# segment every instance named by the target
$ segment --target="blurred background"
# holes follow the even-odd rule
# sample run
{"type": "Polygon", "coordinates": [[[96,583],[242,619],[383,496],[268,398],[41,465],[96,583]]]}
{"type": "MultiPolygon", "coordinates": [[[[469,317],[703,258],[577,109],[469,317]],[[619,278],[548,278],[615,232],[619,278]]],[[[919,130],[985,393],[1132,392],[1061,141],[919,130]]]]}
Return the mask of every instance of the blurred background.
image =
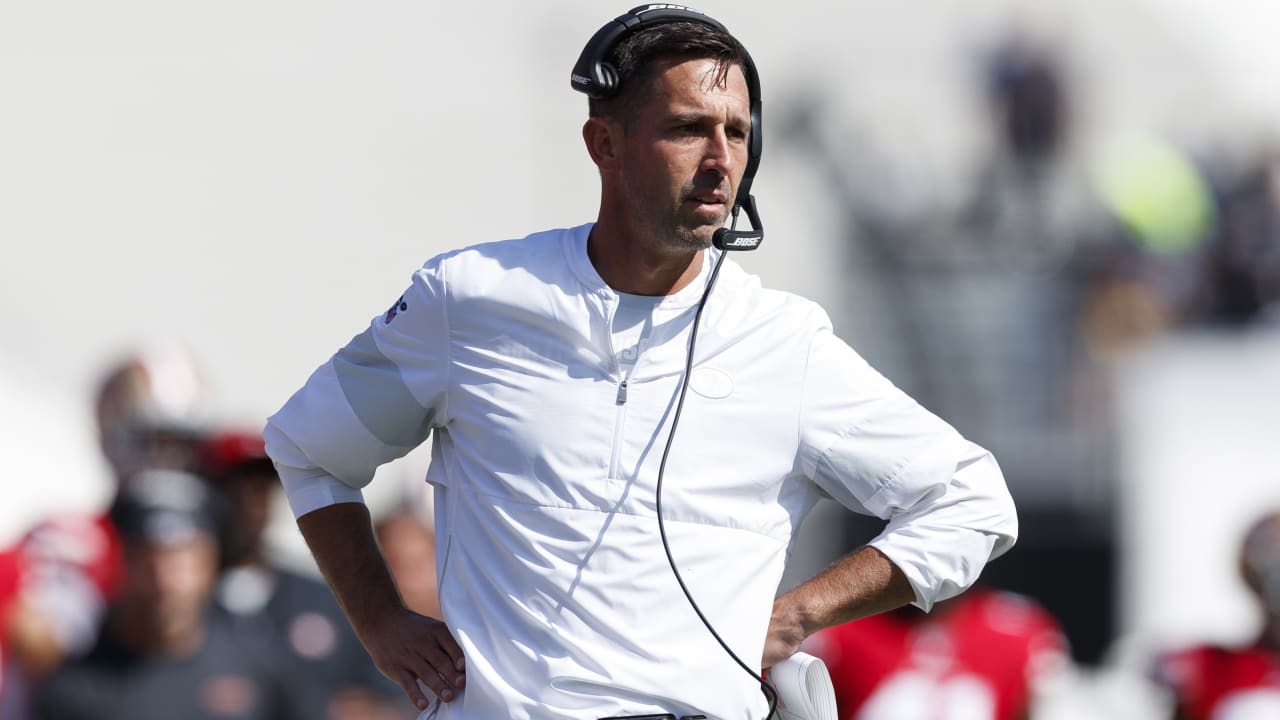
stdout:
{"type": "MultiPolygon", "coordinates": [[[[1280,5],[1252,0],[923,0],[914,3],[706,2],[700,8],[725,22],[753,53],[764,89],[765,154],[755,189],[769,234],[761,250],[739,260],[769,284],[822,302],[842,335],[884,374],[999,457],[1020,508],[1022,540],[986,572],[985,583],[1031,597],[1061,622],[1075,668],[1071,688],[1037,710],[1042,717],[1166,717],[1168,704],[1142,670],[1156,649],[1194,642],[1250,643],[1263,618],[1240,576],[1238,554],[1244,528],[1280,500],[1274,450],[1280,424],[1280,5]]],[[[320,363],[396,299],[421,261],[447,248],[592,220],[598,200],[596,173],[580,143],[586,101],[568,88],[567,72],[589,34],[626,7],[571,2],[361,3],[332,0],[188,4],[140,0],[100,2],[0,2],[0,440],[0,547],[14,543],[55,512],[101,513],[116,491],[94,407],[107,374],[130,357],[180,348],[194,360],[187,419],[205,428],[257,428],[320,363]]],[[[800,579],[876,530],[825,507],[808,524],[788,578],[800,579]]],[[[368,495],[377,515],[420,500],[423,452],[386,468],[368,495]]],[[[270,555],[303,574],[314,571],[278,498],[267,535],[270,555]]]]}

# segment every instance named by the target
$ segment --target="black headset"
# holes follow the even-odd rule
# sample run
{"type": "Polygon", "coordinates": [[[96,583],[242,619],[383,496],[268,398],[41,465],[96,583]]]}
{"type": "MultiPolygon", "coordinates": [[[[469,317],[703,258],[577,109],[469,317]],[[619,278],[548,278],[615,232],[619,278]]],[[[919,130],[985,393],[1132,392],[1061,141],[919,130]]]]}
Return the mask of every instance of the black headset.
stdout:
{"type": "MultiPolygon", "coordinates": [[[[670,22],[691,22],[698,23],[728,34],[724,25],[698,10],[683,6],[667,4],[649,4],[636,7],[602,27],[589,39],[571,73],[571,87],[597,100],[606,99],[618,93],[620,82],[617,69],[608,61],[609,54],[623,38],[641,29],[670,22]]],[[[763,229],[754,198],[749,192],[762,154],[761,92],[757,70],[749,54],[743,49],[743,68],[750,95],[751,130],[748,142],[748,161],[738,188],[732,213],[735,227],[739,209],[744,209],[753,229],[747,231],[725,228],[718,229],[713,237],[713,245],[722,250],[755,250],[763,240],[763,229]]]]}

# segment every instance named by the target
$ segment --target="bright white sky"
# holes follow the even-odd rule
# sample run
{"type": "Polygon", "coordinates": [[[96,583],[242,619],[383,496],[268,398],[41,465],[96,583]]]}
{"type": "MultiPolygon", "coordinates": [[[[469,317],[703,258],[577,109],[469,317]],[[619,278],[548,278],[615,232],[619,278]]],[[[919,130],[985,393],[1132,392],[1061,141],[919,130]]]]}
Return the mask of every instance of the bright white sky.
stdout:
{"type": "Polygon", "coordinates": [[[1179,33],[1186,45],[1200,47],[1205,61],[1215,66],[1216,73],[1238,96],[1241,102],[1251,106],[1271,119],[1280,134],[1280,42],[1276,41],[1280,28],[1280,3],[1273,0],[1139,0],[1167,18],[1170,28],[1179,33]]]}

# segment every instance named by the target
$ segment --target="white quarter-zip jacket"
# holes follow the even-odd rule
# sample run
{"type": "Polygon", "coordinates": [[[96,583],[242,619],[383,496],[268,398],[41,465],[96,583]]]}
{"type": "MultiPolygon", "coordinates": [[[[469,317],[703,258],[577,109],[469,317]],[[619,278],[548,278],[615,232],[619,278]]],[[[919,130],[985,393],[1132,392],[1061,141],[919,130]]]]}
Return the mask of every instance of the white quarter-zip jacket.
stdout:
{"type": "MultiPolygon", "coordinates": [[[[611,327],[619,296],[598,275],[585,253],[591,224],[453,251],[427,261],[399,302],[318,369],[267,425],[265,437],[299,515],[329,503],[356,498],[377,466],[406,453],[434,432],[428,480],[435,488],[439,588],[443,617],[466,654],[467,686],[458,699],[433,710],[438,718],[576,720],[642,713],[704,714],[717,720],[761,720],[768,706],[757,684],[728,657],[691,609],[671,572],[659,535],[655,499],[658,471],[685,365],[690,327],[717,251],[707,251],[700,279],[656,304],[644,351],[627,374],[617,360],[611,327]]],[[[827,316],[816,304],[787,293],[762,289],[757,279],[728,259],[704,310],[687,397],[663,480],[662,508],[670,550],[694,599],[735,654],[754,667],[760,663],[770,611],[797,527],[823,496],[888,522],[873,544],[904,571],[923,609],[971,585],[986,562],[1012,545],[1017,528],[1012,502],[994,458],[894,387],[833,334],[827,316]]]]}

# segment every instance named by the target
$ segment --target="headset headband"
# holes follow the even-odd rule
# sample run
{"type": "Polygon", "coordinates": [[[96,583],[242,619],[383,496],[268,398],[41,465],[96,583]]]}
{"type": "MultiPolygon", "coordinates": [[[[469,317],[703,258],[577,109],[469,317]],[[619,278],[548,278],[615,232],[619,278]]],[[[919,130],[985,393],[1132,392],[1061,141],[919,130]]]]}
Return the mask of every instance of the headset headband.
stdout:
{"type": "MultiPolygon", "coordinates": [[[[692,22],[702,24],[728,34],[728,30],[724,25],[702,12],[685,6],[666,4],[649,4],[636,7],[602,27],[593,35],[584,48],[571,73],[571,87],[597,100],[607,99],[618,92],[620,84],[617,70],[608,60],[609,53],[625,37],[641,29],[672,22],[692,22]]],[[[762,152],[761,96],[758,74],[751,57],[743,48],[743,69],[750,97],[751,132],[748,144],[748,159],[735,201],[735,211],[740,207],[747,207],[751,221],[758,226],[758,218],[754,216],[754,202],[750,197],[750,190],[762,152]]]]}

